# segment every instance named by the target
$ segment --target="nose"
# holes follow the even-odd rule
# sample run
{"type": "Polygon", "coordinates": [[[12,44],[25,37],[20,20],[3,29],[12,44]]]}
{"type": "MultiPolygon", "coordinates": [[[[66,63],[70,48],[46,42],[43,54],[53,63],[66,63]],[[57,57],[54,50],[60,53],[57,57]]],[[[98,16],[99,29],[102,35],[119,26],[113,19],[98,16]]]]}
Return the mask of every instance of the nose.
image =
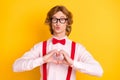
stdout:
{"type": "Polygon", "coordinates": [[[60,21],[58,19],[56,23],[58,26],[60,23],[60,21]]]}

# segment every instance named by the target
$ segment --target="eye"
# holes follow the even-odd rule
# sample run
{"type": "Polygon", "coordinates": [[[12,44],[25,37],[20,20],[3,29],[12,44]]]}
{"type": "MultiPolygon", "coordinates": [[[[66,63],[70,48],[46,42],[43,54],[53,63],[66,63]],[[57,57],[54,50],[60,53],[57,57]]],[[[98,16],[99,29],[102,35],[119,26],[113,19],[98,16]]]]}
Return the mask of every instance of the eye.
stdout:
{"type": "Polygon", "coordinates": [[[60,18],[60,21],[63,25],[65,23],[67,19],[65,18],[60,18]]]}
{"type": "Polygon", "coordinates": [[[57,18],[52,18],[52,22],[56,22],[57,20],[57,18]]]}
{"type": "Polygon", "coordinates": [[[65,21],[67,19],[65,18],[60,18],[60,21],[65,21]]]}

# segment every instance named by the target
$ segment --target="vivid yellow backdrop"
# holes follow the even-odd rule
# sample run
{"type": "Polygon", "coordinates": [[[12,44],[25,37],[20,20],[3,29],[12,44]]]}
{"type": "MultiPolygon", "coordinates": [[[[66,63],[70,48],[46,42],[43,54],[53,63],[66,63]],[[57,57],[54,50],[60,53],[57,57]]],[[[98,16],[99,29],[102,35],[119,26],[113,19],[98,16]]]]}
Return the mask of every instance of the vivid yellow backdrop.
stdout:
{"type": "Polygon", "coordinates": [[[39,72],[39,68],[37,68],[31,71],[19,73],[14,73],[12,70],[12,65],[15,60],[19,57],[21,56],[35,44],[39,42],[40,41],[48,39],[51,35],[50,35],[48,26],[44,24],[44,21],[47,13],[49,9],[56,5],[63,5],[65,6],[73,13],[74,17],[74,22],[72,26],[72,32],[69,37],[74,41],[82,43],[101,64],[104,70],[104,72],[103,77],[100,78],[91,76],[77,72],[77,80],[116,80],[120,79],[119,77],[120,67],[120,36],[120,1],[118,0],[1,0],[0,3],[0,80],[39,80],[40,76],[39,72]]]}

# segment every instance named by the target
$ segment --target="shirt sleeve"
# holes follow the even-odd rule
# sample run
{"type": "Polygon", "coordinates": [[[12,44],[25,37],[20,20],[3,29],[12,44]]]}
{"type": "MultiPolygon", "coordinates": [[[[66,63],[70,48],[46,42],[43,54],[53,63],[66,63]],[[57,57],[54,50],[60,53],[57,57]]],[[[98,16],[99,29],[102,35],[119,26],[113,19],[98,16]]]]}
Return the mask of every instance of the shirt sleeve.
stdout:
{"type": "Polygon", "coordinates": [[[36,45],[30,50],[28,52],[24,52],[26,53],[21,57],[16,60],[13,65],[13,71],[15,72],[19,72],[31,70],[34,68],[39,66],[43,64],[44,63],[43,59],[41,55],[42,46],[42,42],[36,45]]]}
{"type": "Polygon", "coordinates": [[[101,77],[103,73],[103,70],[101,66],[98,61],[96,61],[93,57],[84,47],[79,45],[77,50],[76,54],[79,54],[78,60],[74,60],[73,67],[74,68],[83,73],[86,73],[87,74],[96,76],[101,77]]]}

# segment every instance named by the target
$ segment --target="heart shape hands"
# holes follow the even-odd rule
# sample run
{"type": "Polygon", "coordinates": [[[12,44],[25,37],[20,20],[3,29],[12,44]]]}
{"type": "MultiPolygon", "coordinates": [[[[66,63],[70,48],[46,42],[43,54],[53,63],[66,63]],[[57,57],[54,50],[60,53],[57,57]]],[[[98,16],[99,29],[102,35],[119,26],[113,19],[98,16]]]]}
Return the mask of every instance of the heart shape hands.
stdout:
{"type": "Polygon", "coordinates": [[[55,49],[49,52],[48,53],[48,54],[43,57],[43,61],[46,63],[53,62],[51,63],[60,64],[65,64],[71,66],[73,63],[73,61],[69,56],[64,50],[59,50],[55,49]]]}

